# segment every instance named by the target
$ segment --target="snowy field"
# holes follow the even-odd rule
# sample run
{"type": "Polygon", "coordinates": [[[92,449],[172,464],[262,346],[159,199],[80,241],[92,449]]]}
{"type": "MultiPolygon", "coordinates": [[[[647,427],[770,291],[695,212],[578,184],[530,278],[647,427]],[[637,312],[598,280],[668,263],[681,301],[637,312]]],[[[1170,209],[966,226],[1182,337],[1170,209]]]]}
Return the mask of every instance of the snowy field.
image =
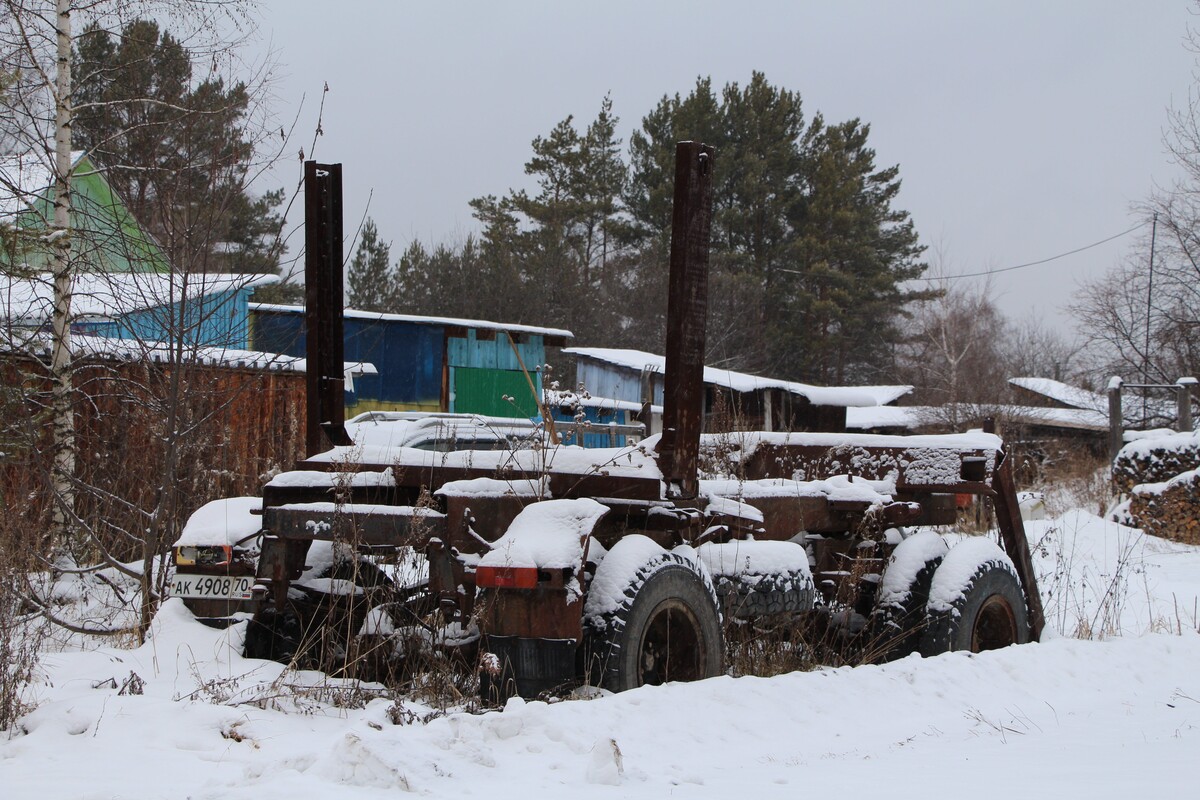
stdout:
{"type": "Polygon", "coordinates": [[[70,649],[44,655],[36,708],[0,747],[0,798],[364,798],[402,791],[433,797],[530,798],[565,792],[572,798],[796,798],[810,795],[901,798],[1128,797],[1200,797],[1195,760],[1200,754],[1200,549],[1166,542],[1075,510],[1056,520],[1028,523],[1050,626],[1043,642],[974,656],[958,653],[923,660],[915,656],[888,665],[798,673],[768,679],[727,677],[552,704],[512,701],[504,711],[423,718],[431,710],[412,703],[397,714],[389,700],[375,699],[364,707],[338,708],[335,687],[315,674],[284,673],[279,665],[239,657],[244,625],[218,632],[196,624],[178,601],[169,601],[156,618],[152,638],[140,649],[70,649]],[[297,694],[291,687],[310,682],[329,688],[297,694]]]}

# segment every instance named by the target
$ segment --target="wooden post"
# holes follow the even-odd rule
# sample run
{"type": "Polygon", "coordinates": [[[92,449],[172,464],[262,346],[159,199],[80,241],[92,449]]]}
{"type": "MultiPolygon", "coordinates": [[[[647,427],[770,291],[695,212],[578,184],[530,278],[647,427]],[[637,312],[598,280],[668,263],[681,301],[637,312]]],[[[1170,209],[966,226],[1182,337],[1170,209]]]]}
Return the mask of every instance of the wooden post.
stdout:
{"type": "Polygon", "coordinates": [[[1197,383],[1197,379],[1193,377],[1180,377],[1176,383],[1177,417],[1177,423],[1176,428],[1178,432],[1189,432],[1193,430],[1193,424],[1191,406],[1191,390],[1197,383]]]}
{"type": "Polygon", "coordinates": [[[654,386],[653,381],[654,369],[649,366],[644,366],[640,374],[639,389],[641,401],[641,410],[635,418],[644,425],[644,436],[648,437],[655,433],[653,425],[653,414],[654,386]]]}
{"type": "Polygon", "coordinates": [[[1114,375],[1110,380],[1108,387],[1109,425],[1109,455],[1110,461],[1114,461],[1123,444],[1122,387],[1122,380],[1114,375]]]}
{"type": "Polygon", "coordinates": [[[669,497],[692,498],[698,494],[697,466],[703,418],[704,386],[703,382],[707,305],[708,254],[712,211],[714,148],[697,142],[679,142],[677,148],[670,266],[664,395],[663,430],[658,450],[663,477],[669,497]]]}

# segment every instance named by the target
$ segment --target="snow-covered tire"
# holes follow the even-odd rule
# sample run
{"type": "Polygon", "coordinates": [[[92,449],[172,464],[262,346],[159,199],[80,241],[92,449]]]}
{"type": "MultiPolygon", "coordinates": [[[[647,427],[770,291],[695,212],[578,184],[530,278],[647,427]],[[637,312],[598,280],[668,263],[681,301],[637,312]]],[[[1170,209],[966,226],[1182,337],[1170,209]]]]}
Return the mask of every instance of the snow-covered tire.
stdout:
{"type": "Polygon", "coordinates": [[[673,681],[690,681],[716,676],[723,672],[723,643],[720,614],[713,585],[701,564],[687,553],[670,552],[645,544],[651,540],[639,535],[624,538],[605,556],[592,586],[623,582],[624,588],[617,594],[608,591],[602,596],[590,596],[585,616],[589,628],[588,645],[589,677],[613,692],[673,681]]]}
{"type": "Polygon", "coordinates": [[[792,542],[745,540],[701,545],[696,551],[712,578],[722,611],[726,617],[747,620],[812,610],[815,603],[816,591],[804,548],[792,542]]]}
{"type": "Polygon", "coordinates": [[[725,616],[743,620],[748,620],[784,614],[798,613],[811,610],[815,603],[815,587],[810,572],[789,571],[781,574],[762,576],[716,577],[715,588],[725,616]]]}
{"type": "Polygon", "coordinates": [[[1030,629],[1024,593],[1011,560],[995,543],[983,538],[968,539],[951,549],[934,575],[927,607],[925,629],[921,638],[920,651],[924,657],[951,651],[979,652],[1015,644],[1027,643],[1030,639],[1030,629]]]}
{"type": "Polygon", "coordinates": [[[926,608],[934,575],[949,550],[944,537],[929,531],[923,531],[904,539],[893,551],[883,575],[870,621],[870,651],[878,654],[878,660],[889,661],[904,657],[916,651],[919,647],[926,620],[926,608]]]}

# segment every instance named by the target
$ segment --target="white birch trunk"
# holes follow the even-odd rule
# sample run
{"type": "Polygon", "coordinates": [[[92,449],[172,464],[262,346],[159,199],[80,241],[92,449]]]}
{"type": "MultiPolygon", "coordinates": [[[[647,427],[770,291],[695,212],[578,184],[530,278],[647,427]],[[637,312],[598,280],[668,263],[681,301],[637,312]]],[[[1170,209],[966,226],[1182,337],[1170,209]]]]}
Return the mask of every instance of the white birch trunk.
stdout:
{"type": "Polygon", "coordinates": [[[73,119],[71,61],[72,40],[71,25],[72,0],[56,0],[56,30],[57,58],[54,97],[56,107],[53,198],[54,209],[50,236],[53,246],[54,303],[52,325],[51,379],[52,385],[52,431],[54,454],[51,476],[54,499],[52,523],[56,546],[60,547],[69,542],[74,513],[75,431],[72,402],[73,385],[70,328],[72,294],[71,175],[72,123],[73,119]]]}

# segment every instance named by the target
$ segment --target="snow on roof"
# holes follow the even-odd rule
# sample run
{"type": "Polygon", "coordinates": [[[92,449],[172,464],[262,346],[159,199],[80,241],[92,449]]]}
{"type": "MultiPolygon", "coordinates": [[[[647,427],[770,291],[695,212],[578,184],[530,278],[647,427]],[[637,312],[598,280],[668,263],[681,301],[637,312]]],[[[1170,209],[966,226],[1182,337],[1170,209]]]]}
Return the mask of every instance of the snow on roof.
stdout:
{"type": "MultiPolygon", "coordinates": [[[[0,224],[5,223],[38,201],[55,180],[52,165],[53,153],[46,151],[31,151],[23,154],[0,157],[0,224]]],[[[73,151],[71,155],[72,166],[84,155],[84,151],[73,151]]]]}
{"type": "MultiPolygon", "coordinates": [[[[912,386],[820,387],[801,383],[774,379],[723,369],[704,367],[704,382],[744,393],[765,389],[777,389],[804,397],[815,405],[854,407],[865,407],[885,405],[912,391],[912,386]]],[[[665,373],[666,357],[638,350],[606,348],[576,347],[565,349],[564,353],[592,359],[639,372],[646,368],[659,373],[665,373]]]]}
{"type": "Polygon", "coordinates": [[[1024,406],[1001,406],[1001,413],[1013,421],[1029,424],[1073,429],[1097,431],[1107,431],[1109,427],[1108,413],[1089,409],[1075,408],[1068,409],[1024,406]]]}
{"type": "MultiPolygon", "coordinates": [[[[346,308],[343,312],[344,318],[413,323],[417,324],[450,326],[531,334],[564,339],[575,338],[570,330],[480,320],[364,311],[346,308]]],[[[280,313],[304,313],[304,307],[300,306],[260,303],[250,303],[250,310],[280,313]]]]}
{"type": "MultiPolygon", "coordinates": [[[[233,290],[245,289],[279,282],[279,276],[272,275],[151,273],[147,272],[113,273],[93,273],[77,273],[72,284],[72,314],[74,318],[111,319],[150,308],[168,305],[186,298],[192,299],[233,290]]],[[[18,278],[0,274],[0,318],[26,324],[40,325],[52,317],[55,281],[50,273],[43,273],[33,278],[18,278]]]]}
{"type": "Polygon", "coordinates": [[[1056,401],[1072,408],[1092,410],[1107,413],[1108,401],[1105,396],[1052,379],[1028,377],[1009,378],[1010,384],[1056,401]]]}
{"type": "MultiPolygon", "coordinates": [[[[1075,409],[1097,412],[1104,416],[1106,428],[1109,409],[1107,396],[1050,379],[1021,377],[1008,379],[1011,384],[1051,399],[1075,409]]],[[[1176,411],[1175,401],[1158,396],[1132,395],[1123,400],[1123,417],[1126,424],[1142,424],[1143,404],[1145,405],[1144,413],[1161,418],[1174,418],[1176,411]]],[[[1118,377],[1109,382],[1109,388],[1120,387],[1123,383],[1118,377]]]]}
{"type": "MultiPolygon", "coordinates": [[[[1016,423],[1070,429],[1101,431],[1108,430],[1108,414],[1086,409],[1040,407],[1005,405],[995,405],[988,408],[989,413],[1016,423]]],[[[866,430],[882,428],[900,428],[913,429],[933,424],[950,416],[945,408],[926,406],[855,408],[848,409],[846,427],[850,430],[866,430]]],[[[964,405],[959,417],[968,419],[979,416],[980,407],[973,405],[964,405]]]]}
{"type": "Polygon", "coordinates": [[[862,430],[884,428],[899,428],[912,429],[918,427],[930,418],[932,412],[929,406],[877,406],[862,408],[848,408],[846,426],[847,430],[862,430]]]}
{"type": "MultiPolygon", "coordinates": [[[[154,363],[170,363],[179,358],[171,342],[153,342],[77,333],[70,336],[71,351],[76,358],[99,358],[126,361],[144,360],[154,363]]],[[[306,359],[282,354],[209,346],[186,346],[181,360],[185,363],[212,366],[237,367],[272,371],[305,372],[307,367],[306,359]]],[[[17,342],[0,340],[0,350],[19,351],[33,356],[49,358],[52,348],[52,337],[45,333],[37,333],[23,341],[17,342]]],[[[353,391],[353,376],[377,374],[376,366],[367,362],[344,362],[344,370],[347,381],[347,391],[353,391]]]]}

